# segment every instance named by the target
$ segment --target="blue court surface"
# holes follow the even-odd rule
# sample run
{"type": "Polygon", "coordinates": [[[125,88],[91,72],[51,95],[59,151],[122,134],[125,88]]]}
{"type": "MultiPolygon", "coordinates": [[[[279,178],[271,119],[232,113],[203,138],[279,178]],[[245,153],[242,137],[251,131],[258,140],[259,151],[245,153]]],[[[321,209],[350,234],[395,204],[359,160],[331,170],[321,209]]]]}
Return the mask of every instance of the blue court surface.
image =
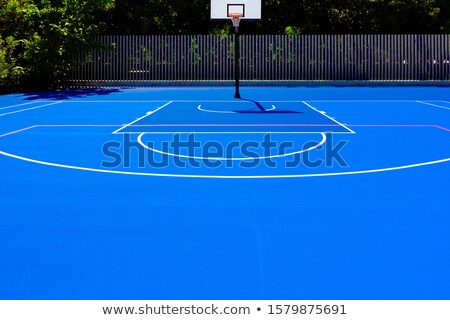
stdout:
{"type": "Polygon", "coordinates": [[[0,96],[0,299],[415,299],[450,299],[450,87],[241,87],[242,99],[233,99],[234,88],[103,88],[0,96]]]}

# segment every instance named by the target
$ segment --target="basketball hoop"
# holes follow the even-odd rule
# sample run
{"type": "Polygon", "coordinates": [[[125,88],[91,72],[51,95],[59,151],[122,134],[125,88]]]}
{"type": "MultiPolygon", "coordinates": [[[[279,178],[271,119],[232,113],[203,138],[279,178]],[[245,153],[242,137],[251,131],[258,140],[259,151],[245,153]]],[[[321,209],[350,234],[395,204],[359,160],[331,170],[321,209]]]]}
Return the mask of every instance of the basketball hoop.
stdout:
{"type": "Polygon", "coordinates": [[[239,27],[241,19],[250,20],[261,20],[261,12],[262,0],[210,0],[211,19],[226,20],[231,19],[234,29],[234,59],[233,63],[235,68],[234,72],[235,80],[235,98],[240,98],[239,88],[240,66],[241,61],[240,54],[240,44],[239,27]]]}
{"type": "Polygon", "coordinates": [[[237,28],[239,27],[239,24],[241,19],[243,15],[242,13],[229,13],[228,15],[232,21],[234,27],[237,28]]]}

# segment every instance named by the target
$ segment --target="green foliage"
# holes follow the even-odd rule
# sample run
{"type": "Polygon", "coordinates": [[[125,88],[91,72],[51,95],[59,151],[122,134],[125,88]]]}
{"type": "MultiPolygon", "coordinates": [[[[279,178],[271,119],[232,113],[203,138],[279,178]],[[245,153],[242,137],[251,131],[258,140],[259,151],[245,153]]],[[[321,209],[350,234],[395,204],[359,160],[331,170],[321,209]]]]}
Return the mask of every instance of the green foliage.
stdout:
{"type": "MultiPolygon", "coordinates": [[[[432,33],[443,32],[444,16],[440,14],[442,7],[450,7],[449,0],[301,0],[267,0],[262,2],[264,7],[263,16],[265,22],[258,33],[280,33],[295,32],[295,27],[308,34],[329,34],[392,33],[396,34],[403,33],[432,33]]],[[[449,21],[449,11],[446,16],[449,21]]]]}
{"type": "Polygon", "coordinates": [[[450,1],[448,0],[436,0],[436,5],[439,9],[439,20],[438,24],[441,32],[446,33],[450,33],[450,1]]]}
{"type": "Polygon", "coordinates": [[[24,71],[22,67],[16,65],[13,53],[18,43],[13,37],[9,37],[6,39],[2,39],[0,35],[0,85],[2,85],[3,91],[11,88],[15,86],[20,80],[24,73],[24,71]]]}
{"type": "Polygon", "coordinates": [[[0,0],[0,39],[3,39],[0,51],[0,91],[11,90],[19,90],[42,89],[56,86],[66,79],[73,66],[73,54],[77,51],[95,47],[95,36],[99,34],[99,26],[93,22],[96,13],[112,8],[112,0],[10,0],[0,0]]]}
{"type": "Polygon", "coordinates": [[[288,35],[298,35],[302,34],[302,32],[301,28],[293,26],[287,26],[285,29],[285,34],[288,35]]]}
{"type": "Polygon", "coordinates": [[[380,0],[373,3],[373,23],[375,32],[380,33],[436,33],[440,31],[438,21],[438,17],[440,9],[435,5],[435,0],[380,0]]]}
{"type": "Polygon", "coordinates": [[[107,32],[110,34],[207,34],[218,24],[210,22],[209,13],[210,0],[115,0],[115,8],[112,12],[110,21],[107,32]]]}
{"type": "Polygon", "coordinates": [[[219,35],[223,37],[227,37],[226,36],[231,34],[231,29],[233,33],[234,31],[234,29],[231,24],[226,24],[223,26],[218,26],[212,30],[211,29],[210,34],[215,35],[219,35]]]}
{"type": "MultiPolygon", "coordinates": [[[[308,34],[383,33],[432,33],[449,31],[450,23],[450,0],[262,0],[263,16],[263,21],[246,21],[240,25],[240,33],[257,34],[308,34]]],[[[108,34],[216,34],[225,35],[233,33],[232,27],[225,21],[210,21],[210,0],[116,0],[116,6],[111,12],[107,28],[108,34]]]]}
{"type": "MultiPolygon", "coordinates": [[[[74,53],[92,48],[105,49],[94,41],[98,34],[214,34],[225,36],[234,33],[230,21],[211,21],[210,16],[210,0],[13,0],[0,0],[0,91],[34,89],[56,86],[63,82],[74,66],[72,57],[74,53]]],[[[264,18],[260,21],[244,21],[239,28],[242,34],[285,34],[289,35],[308,34],[383,33],[450,33],[450,0],[262,0],[264,18]]]]}

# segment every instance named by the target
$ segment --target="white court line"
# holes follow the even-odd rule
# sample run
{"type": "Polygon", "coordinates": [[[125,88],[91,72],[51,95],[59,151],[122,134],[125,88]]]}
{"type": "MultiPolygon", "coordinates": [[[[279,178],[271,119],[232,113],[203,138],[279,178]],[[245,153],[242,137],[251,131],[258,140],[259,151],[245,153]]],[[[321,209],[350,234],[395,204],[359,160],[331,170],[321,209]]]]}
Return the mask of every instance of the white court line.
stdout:
{"type": "MultiPolygon", "coordinates": [[[[162,102],[166,102],[167,100],[79,100],[81,101],[73,100],[68,100],[63,102],[72,103],[110,103],[108,102],[115,103],[143,103],[162,102]]],[[[249,103],[254,104],[254,101],[232,99],[234,100],[177,100],[175,99],[171,102],[194,103],[249,103]]],[[[268,102],[281,103],[298,103],[298,100],[255,100],[255,101],[264,103],[268,102]]],[[[42,101],[45,102],[50,102],[48,101],[42,101]]]]}
{"type": "Polygon", "coordinates": [[[448,101],[440,101],[445,103],[447,104],[450,104],[450,102],[448,101]]]}
{"type": "MultiPolygon", "coordinates": [[[[8,157],[32,163],[54,167],[84,171],[92,172],[138,176],[164,177],[185,178],[223,179],[270,179],[293,178],[325,177],[334,176],[339,176],[363,174],[385,172],[408,169],[413,168],[449,162],[450,158],[446,158],[432,161],[394,167],[356,171],[336,172],[327,173],[307,174],[274,175],[263,175],[257,176],[243,175],[239,176],[221,175],[205,175],[183,174],[164,174],[140,172],[132,172],[113,170],[100,169],[84,167],[68,165],[42,161],[11,154],[0,150],[0,154],[8,157]]],[[[38,126],[33,126],[19,130],[6,134],[8,135],[33,128],[38,126]]]]}
{"type": "Polygon", "coordinates": [[[450,107],[445,107],[438,105],[425,102],[421,101],[417,101],[415,102],[419,103],[435,107],[443,109],[450,110],[450,107]]]}
{"type": "MultiPolygon", "coordinates": [[[[225,134],[229,135],[234,134],[293,134],[321,134],[325,133],[336,134],[353,134],[347,131],[343,132],[339,132],[309,131],[305,132],[293,131],[279,132],[281,131],[252,131],[248,132],[238,131],[234,132],[228,131],[207,132],[185,131],[182,132],[178,131],[168,132],[170,131],[154,132],[156,131],[148,132],[143,132],[123,131],[117,134],[158,134],[162,135],[167,134],[173,135],[178,134],[196,134],[200,135],[207,134],[225,134]]],[[[35,125],[12,132],[7,133],[0,136],[0,138],[27,130],[40,127],[47,128],[53,128],[76,127],[123,127],[123,125],[113,124],[38,124],[40,125],[35,125]]]]}
{"type": "Polygon", "coordinates": [[[57,101],[59,102],[56,102],[48,104],[35,107],[31,108],[24,109],[16,111],[0,114],[0,117],[7,115],[23,112],[27,111],[41,108],[53,105],[62,103],[62,101],[57,101]]]}
{"type": "Polygon", "coordinates": [[[204,109],[203,110],[202,105],[200,105],[196,108],[200,111],[212,113],[219,113],[230,114],[234,114],[237,112],[233,111],[222,111],[212,110],[204,109]]]}
{"type": "MultiPolygon", "coordinates": [[[[64,100],[63,103],[141,103],[166,102],[167,100],[162,100],[156,99],[154,100],[64,100]]],[[[313,102],[356,102],[354,103],[363,102],[375,102],[373,103],[382,102],[415,102],[418,101],[413,99],[409,100],[375,100],[377,99],[370,100],[366,99],[352,100],[345,99],[325,100],[320,99],[318,100],[311,99],[306,101],[313,102]]],[[[173,102],[192,103],[255,103],[247,100],[239,100],[235,99],[231,100],[178,100],[174,99],[173,102]]],[[[263,103],[298,103],[298,100],[254,100],[263,103]]],[[[52,102],[52,100],[37,100],[32,103],[43,102],[52,102]]],[[[432,101],[440,101],[442,100],[429,100],[432,101]]],[[[442,102],[450,103],[450,102],[442,101],[442,102]]]]}
{"type": "Polygon", "coordinates": [[[450,161],[450,158],[448,158],[432,161],[401,166],[376,169],[355,171],[339,172],[326,173],[308,174],[273,175],[264,175],[256,176],[242,175],[238,176],[222,175],[206,175],[184,174],[173,174],[153,173],[126,171],[99,169],[61,164],[32,159],[12,154],[0,150],[0,155],[3,155],[12,158],[28,162],[54,167],[101,173],[117,174],[137,176],[165,177],[184,178],[224,179],[270,179],[293,178],[325,177],[334,176],[356,175],[361,174],[376,173],[393,171],[413,168],[442,163],[450,161]]]}
{"type": "Polygon", "coordinates": [[[171,101],[152,111],[146,113],[145,115],[122,127],[113,132],[113,134],[117,134],[120,130],[124,129],[141,120],[145,118],[150,115],[151,115],[169,105],[174,101],[171,101]]]}
{"type": "Polygon", "coordinates": [[[121,132],[118,134],[143,134],[141,133],[148,134],[320,134],[324,133],[339,134],[354,134],[351,132],[311,132],[313,131],[307,132],[285,132],[271,131],[259,132],[255,131],[251,132],[204,132],[188,131],[154,132],[144,132],[140,131],[138,132],[121,132]]]}
{"type": "Polygon", "coordinates": [[[304,104],[315,111],[323,116],[327,117],[327,118],[341,126],[347,130],[351,132],[350,133],[354,134],[357,132],[355,132],[346,126],[332,118],[325,113],[321,112],[313,107],[311,105],[304,101],[301,102],[304,104]]]}
{"type": "MultiPolygon", "coordinates": [[[[29,102],[15,105],[3,107],[0,107],[0,110],[13,108],[17,107],[31,104],[36,103],[41,101],[31,101],[33,102],[29,102]]],[[[44,104],[46,102],[45,100],[44,104]]]]}
{"type": "Polygon", "coordinates": [[[145,134],[144,132],[138,136],[138,143],[144,148],[160,154],[175,157],[193,159],[203,160],[234,161],[242,161],[257,160],[266,159],[279,158],[286,157],[299,154],[304,153],[317,148],[324,144],[327,139],[326,133],[321,133],[322,137],[322,141],[307,149],[300,150],[293,152],[285,154],[273,155],[269,156],[249,157],[223,158],[225,157],[212,157],[192,156],[177,154],[175,154],[152,148],[142,142],[142,138],[145,134]]]}

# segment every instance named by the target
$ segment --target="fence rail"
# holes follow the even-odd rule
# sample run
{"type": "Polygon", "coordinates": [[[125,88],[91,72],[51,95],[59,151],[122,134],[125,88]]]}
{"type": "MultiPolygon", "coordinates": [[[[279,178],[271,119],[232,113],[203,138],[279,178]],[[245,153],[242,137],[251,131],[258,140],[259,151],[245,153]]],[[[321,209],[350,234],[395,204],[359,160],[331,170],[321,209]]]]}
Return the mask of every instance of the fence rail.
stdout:
{"type": "MultiPolygon", "coordinates": [[[[450,35],[301,35],[297,36],[275,35],[245,35],[240,37],[241,45],[241,79],[257,81],[319,81],[361,80],[384,81],[413,81],[450,80],[450,35]]],[[[196,36],[183,35],[179,36],[103,36],[99,39],[102,44],[113,45],[113,50],[81,52],[74,58],[76,67],[70,77],[70,81],[97,82],[116,82],[201,81],[230,81],[234,79],[234,36],[194,35],[196,36]]]]}

